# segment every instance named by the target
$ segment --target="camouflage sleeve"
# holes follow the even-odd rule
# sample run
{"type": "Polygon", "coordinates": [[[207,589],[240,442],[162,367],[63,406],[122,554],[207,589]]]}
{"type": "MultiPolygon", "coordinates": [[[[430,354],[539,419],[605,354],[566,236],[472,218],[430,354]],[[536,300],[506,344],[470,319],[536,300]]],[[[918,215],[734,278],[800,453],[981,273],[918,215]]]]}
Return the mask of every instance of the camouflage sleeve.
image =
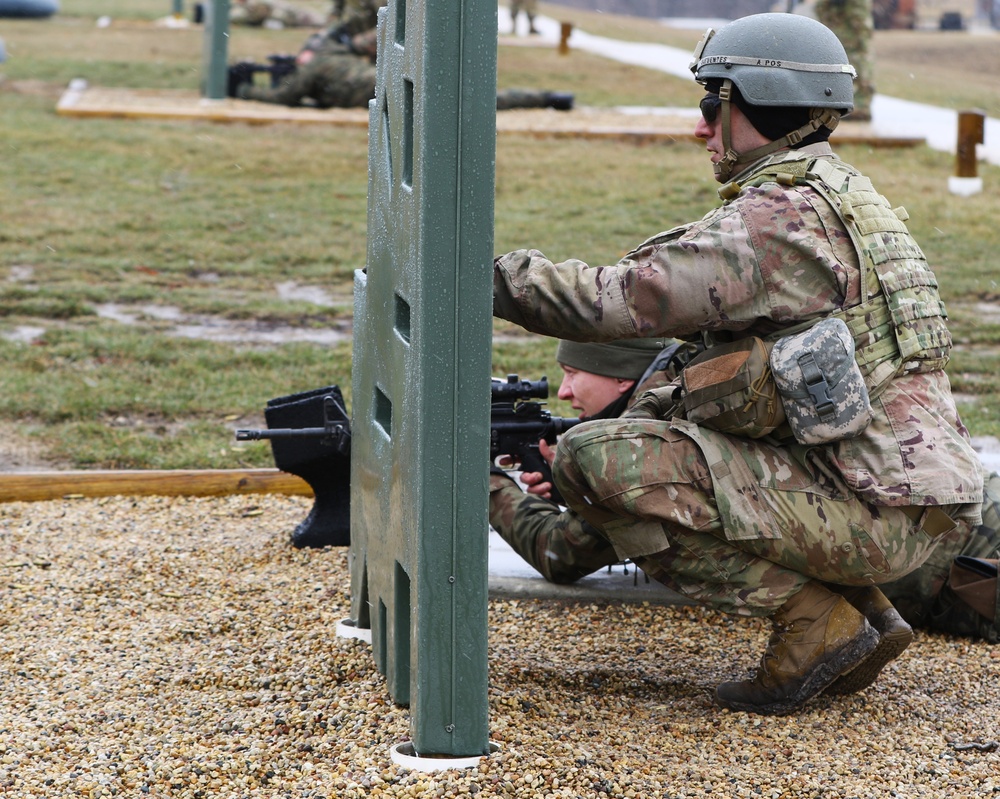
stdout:
{"type": "Polygon", "coordinates": [[[244,84],[239,87],[238,96],[242,99],[285,105],[293,107],[301,105],[304,98],[310,95],[310,80],[308,74],[303,70],[297,69],[281,81],[280,85],[276,87],[253,84],[244,84]]]}
{"type": "Polygon", "coordinates": [[[490,524],[513,549],[548,581],[563,584],[573,582],[619,560],[611,544],[590,525],[570,510],[562,510],[553,502],[525,492],[509,477],[493,474],[490,478],[489,515],[490,524]]]}
{"type": "Polygon", "coordinates": [[[318,57],[303,70],[308,72],[310,84],[310,94],[321,108],[335,107],[339,108],[366,107],[375,94],[376,82],[376,68],[368,59],[352,55],[333,55],[326,57],[318,57]]]}
{"type": "Polygon", "coordinates": [[[349,5],[337,27],[354,36],[377,26],[377,17],[379,9],[386,5],[386,0],[358,0],[349,5]]]}
{"type": "Polygon", "coordinates": [[[699,331],[769,331],[838,310],[857,296],[859,275],[857,251],[834,210],[813,189],[772,185],[747,189],[736,200],[709,213],[699,221],[653,236],[613,266],[590,266],[576,259],[554,264],[537,250],[518,250],[497,258],[494,267],[494,314],[538,333],[579,341],[605,341],[617,338],[664,336],[683,337],[699,331]]]}
{"type": "Polygon", "coordinates": [[[494,273],[494,314],[536,332],[573,340],[598,341],[647,336],[681,336],[700,329],[744,329],[755,320],[769,316],[768,298],[754,246],[739,209],[724,206],[696,223],[669,231],[649,240],[613,266],[590,266],[576,259],[554,264],[537,250],[518,250],[497,258],[494,273]]]}

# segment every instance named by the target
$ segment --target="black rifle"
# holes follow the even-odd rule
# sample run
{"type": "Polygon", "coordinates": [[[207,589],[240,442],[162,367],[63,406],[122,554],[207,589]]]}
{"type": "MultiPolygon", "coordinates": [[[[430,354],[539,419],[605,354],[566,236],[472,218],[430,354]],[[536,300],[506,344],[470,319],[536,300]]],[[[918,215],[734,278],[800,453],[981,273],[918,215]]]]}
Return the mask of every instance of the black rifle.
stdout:
{"type": "Polygon", "coordinates": [[[239,86],[246,83],[253,83],[253,77],[256,73],[265,72],[269,74],[271,87],[276,88],[280,86],[284,78],[296,71],[296,56],[274,54],[267,57],[270,64],[262,64],[247,60],[237,62],[228,67],[228,96],[235,97],[239,86]]]}
{"type": "MultiPolygon", "coordinates": [[[[248,441],[297,438],[308,438],[317,439],[320,445],[332,447],[336,454],[346,456],[350,455],[350,444],[351,434],[347,415],[341,396],[335,386],[320,390],[321,398],[319,398],[323,414],[323,427],[251,429],[239,429],[235,431],[236,441],[248,441]]],[[[318,397],[316,392],[309,392],[302,395],[278,399],[313,400],[314,405],[318,397]]],[[[280,407],[282,403],[271,400],[268,407],[280,407]]]]}
{"type": "Polygon", "coordinates": [[[547,378],[543,377],[538,381],[520,380],[517,375],[508,375],[506,382],[497,378],[492,379],[492,402],[490,448],[491,464],[500,456],[508,456],[518,463],[523,472],[541,472],[546,481],[552,484],[551,499],[563,505],[562,499],[555,487],[549,465],[541,455],[539,444],[541,440],[554,445],[559,435],[581,422],[580,418],[554,417],[543,407],[544,403],[531,401],[537,399],[547,399],[549,391],[547,378]]]}
{"type": "Polygon", "coordinates": [[[350,542],[350,463],[351,435],[350,424],[343,398],[338,386],[332,385],[323,388],[269,400],[264,411],[268,430],[244,429],[236,430],[236,439],[240,441],[270,440],[276,468],[303,478],[313,490],[315,499],[313,507],[306,519],[297,526],[290,539],[295,547],[347,546],[350,542]]]}
{"type": "MultiPolygon", "coordinates": [[[[314,491],[315,503],[307,518],[297,526],[291,537],[295,547],[347,546],[350,542],[350,461],[351,439],[350,422],[339,386],[332,386],[269,400],[264,411],[268,429],[240,429],[235,431],[236,441],[269,440],[277,469],[302,477],[314,491]]],[[[507,382],[493,380],[492,389],[491,461],[504,454],[519,462],[522,471],[542,472],[551,483],[551,471],[539,451],[539,440],[555,443],[557,436],[581,420],[554,417],[539,403],[530,400],[549,396],[546,377],[536,382],[518,380],[517,376],[509,376],[507,382]]],[[[553,486],[552,495],[557,503],[561,499],[553,486]]]]}

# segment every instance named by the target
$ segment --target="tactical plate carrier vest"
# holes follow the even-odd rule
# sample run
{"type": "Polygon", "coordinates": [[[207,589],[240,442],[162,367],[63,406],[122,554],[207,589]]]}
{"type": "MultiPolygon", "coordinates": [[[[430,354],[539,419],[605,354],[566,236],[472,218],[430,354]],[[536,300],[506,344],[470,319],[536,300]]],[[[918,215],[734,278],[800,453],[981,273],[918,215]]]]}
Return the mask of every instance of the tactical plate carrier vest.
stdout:
{"type": "MultiPolygon", "coordinates": [[[[946,312],[937,290],[938,284],[923,254],[903,222],[908,218],[904,208],[892,209],[886,199],[875,191],[870,180],[848,165],[830,157],[806,156],[791,150],[771,157],[762,167],[756,168],[745,182],[727,184],[718,191],[724,200],[732,200],[743,188],[771,182],[789,186],[809,186],[819,193],[839,215],[858,252],[861,270],[862,302],[857,306],[830,315],[845,321],[855,342],[856,358],[872,398],[876,397],[896,375],[942,369],[948,363],[952,340],[945,322],[946,312]]],[[[780,332],[783,336],[815,322],[780,332]]]]}

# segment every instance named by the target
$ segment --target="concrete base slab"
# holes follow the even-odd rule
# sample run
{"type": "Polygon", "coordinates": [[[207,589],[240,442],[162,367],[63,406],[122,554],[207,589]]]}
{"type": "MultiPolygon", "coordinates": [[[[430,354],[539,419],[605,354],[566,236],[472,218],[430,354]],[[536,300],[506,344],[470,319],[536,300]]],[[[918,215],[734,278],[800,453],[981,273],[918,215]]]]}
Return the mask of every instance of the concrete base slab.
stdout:
{"type": "Polygon", "coordinates": [[[530,598],[559,599],[573,601],[608,601],[665,605],[680,604],[694,604],[682,596],[649,578],[633,564],[618,564],[590,575],[570,585],[559,585],[548,582],[523,560],[492,528],[489,537],[489,595],[494,598],[530,598]]]}

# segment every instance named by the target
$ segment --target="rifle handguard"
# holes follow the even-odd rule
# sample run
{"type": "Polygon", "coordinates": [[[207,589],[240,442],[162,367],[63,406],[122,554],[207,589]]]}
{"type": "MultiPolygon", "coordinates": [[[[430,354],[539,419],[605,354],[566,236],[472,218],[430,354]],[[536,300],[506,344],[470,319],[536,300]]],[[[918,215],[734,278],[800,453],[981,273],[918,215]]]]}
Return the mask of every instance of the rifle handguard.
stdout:
{"type": "Polygon", "coordinates": [[[680,387],[675,384],[668,385],[645,391],[627,411],[623,414],[623,418],[648,419],[667,419],[673,416],[678,404],[677,395],[680,387]]]}

